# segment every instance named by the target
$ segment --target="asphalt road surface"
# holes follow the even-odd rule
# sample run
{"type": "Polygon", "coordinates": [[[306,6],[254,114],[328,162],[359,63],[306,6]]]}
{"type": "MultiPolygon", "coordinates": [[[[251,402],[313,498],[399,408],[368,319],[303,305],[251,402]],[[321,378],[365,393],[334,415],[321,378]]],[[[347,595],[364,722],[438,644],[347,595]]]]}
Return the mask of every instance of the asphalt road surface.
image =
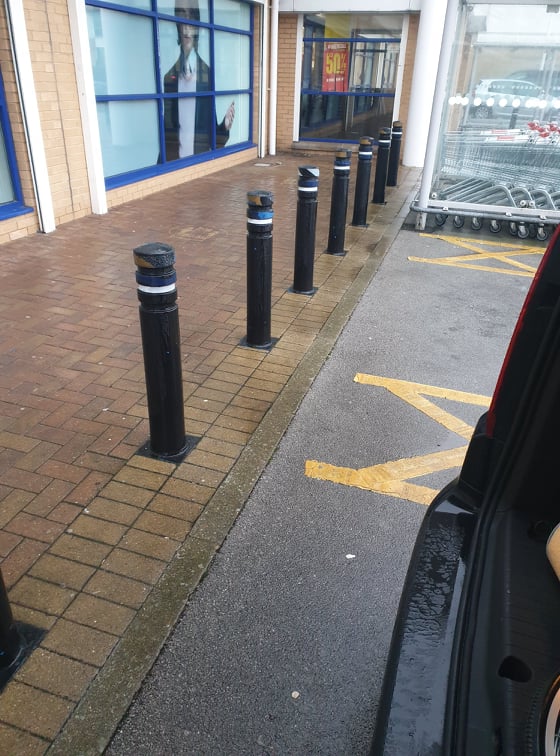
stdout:
{"type": "MultiPolygon", "coordinates": [[[[519,241],[495,236],[491,242],[519,248],[518,256],[487,259],[460,244],[402,229],[340,337],[202,584],[198,588],[106,753],[112,756],[167,754],[278,754],[356,756],[368,752],[392,627],[411,550],[426,507],[423,500],[457,474],[457,451],[467,443],[448,418],[472,426],[484,409],[481,397],[490,396],[518,313],[543,247],[521,247],[519,241]]],[[[484,253],[481,234],[473,238],[484,253]]],[[[501,254],[502,247],[490,246],[492,254],[501,254]]]]}

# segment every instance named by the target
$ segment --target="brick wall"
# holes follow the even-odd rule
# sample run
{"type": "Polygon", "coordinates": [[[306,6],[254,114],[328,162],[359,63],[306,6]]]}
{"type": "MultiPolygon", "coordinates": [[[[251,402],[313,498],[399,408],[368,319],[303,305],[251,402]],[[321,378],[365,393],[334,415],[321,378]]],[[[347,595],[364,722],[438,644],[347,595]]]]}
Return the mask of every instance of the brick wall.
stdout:
{"type": "MultiPolygon", "coordinates": [[[[4,4],[0,2],[0,64],[4,81],[6,100],[11,126],[23,195],[23,200],[25,204],[31,207],[35,205],[32,178],[29,164],[22,118],[11,52],[4,4]]],[[[38,215],[35,212],[0,221],[0,244],[35,232],[38,228],[38,215]]]]}
{"type": "Polygon", "coordinates": [[[278,66],[277,101],[277,120],[276,139],[278,151],[292,148],[293,140],[294,99],[295,85],[296,65],[300,65],[300,61],[296,61],[296,46],[297,14],[279,14],[278,66]]]}
{"type": "Polygon", "coordinates": [[[412,79],[417,42],[419,21],[419,14],[410,14],[409,19],[408,41],[405,56],[403,76],[403,81],[400,104],[399,114],[399,118],[403,125],[403,134],[401,146],[401,155],[403,154],[406,138],[407,128],[412,128],[408,124],[408,117],[410,101],[412,79]]]}

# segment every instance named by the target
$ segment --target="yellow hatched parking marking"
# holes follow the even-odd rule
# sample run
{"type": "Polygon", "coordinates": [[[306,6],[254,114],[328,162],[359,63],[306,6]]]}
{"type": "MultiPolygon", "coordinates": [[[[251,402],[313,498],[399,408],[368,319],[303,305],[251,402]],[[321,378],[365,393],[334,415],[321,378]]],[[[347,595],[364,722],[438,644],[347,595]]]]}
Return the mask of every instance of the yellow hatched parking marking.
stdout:
{"type": "Polygon", "coordinates": [[[477,242],[470,239],[453,236],[426,234],[420,234],[426,238],[437,239],[470,251],[470,254],[464,255],[447,256],[439,258],[428,258],[409,256],[409,261],[487,271],[489,272],[527,277],[533,277],[544,252],[543,247],[531,246],[522,246],[487,240],[477,242]],[[531,256],[538,256],[534,266],[516,258],[531,256]],[[492,260],[504,264],[506,267],[479,264],[484,261],[492,260]],[[486,249],[488,247],[502,249],[496,252],[486,249]]]}
{"type": "MultiPolygon", "coordinates": [[[[456,448],[387,462],[357,469],[333,465],[315,460],[307,460],[304,471],[308,477],[398,497],[421,504],[428,505],[438,491],[427,486],[411,483],[411,479],[462,466],[467,446],[463,445],[456,448]]],[[[406,381],[358,373],[354,379],[358,383],[384,388],[446,428],[468,440],[472,435],[473,427],[451,413],[440,408],[426,397],[440,398],[483,407],[489,406],[490,398],[486,396],[406,381]]]]}

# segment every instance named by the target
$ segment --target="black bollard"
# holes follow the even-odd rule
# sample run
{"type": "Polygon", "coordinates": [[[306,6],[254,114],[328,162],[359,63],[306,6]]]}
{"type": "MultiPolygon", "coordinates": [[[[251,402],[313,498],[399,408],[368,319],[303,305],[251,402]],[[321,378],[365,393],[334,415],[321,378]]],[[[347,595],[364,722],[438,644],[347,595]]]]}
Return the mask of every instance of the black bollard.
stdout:
{"type": "Polygon", "coordinates": [[[156,242],[145,244],[132,250],[137,268],[136,279],[138,287],[139,313],[143,348],[150,432],[150,450],[153,456],[166,459],[180,456],[186,452],[187,442],[185,433],[179,326],[174,249],[166,244],[156,242]]]}
{"type": "Polygon", "coordinates": [[[13,674],[23,659],[25,649],[25,645],[23,640],[14,621],[7,595],[2,573],[0,571],[0,689],[3,687],[13,674]]]}
{"type": "Polygon", "coordinates": [[[318,180],[320,173],[319,168],[312,166],[299,166],[298,171],[298,201],[296,221],[293,293],[309,295],[314,293],[313,280],[316,224],[318,197],[318,180]]]}
{"type": "Polygon", "coordinates": [[[397,186],[398,171],[399,167],[402,136],[403,130],[401,121],[395,121],[392,128],[387,179],[386,186],[393,187],[397,186]]]}
{"type": "Polygon", "coordinates": [[[343,150],[336,153],[334,161],[329,232],[328,244],[326,253],[341,256],[345,254],[344,247],[346,217],[348,200],[348,192],[350,173],[351,150],[343,150]]]}
{"type": "Polygon", "coordinates": [[[391,128],[381,128],[379,134],[375,176],[374,181],[374,189],[372,203],[384,204],[385,200],[385,188],[387,180],[388,163],[390,144],[391,128]]]}
{"type": "Polygon", "coordinates": [[[354,202],[354,209],[352,223],[353,226],[366,226],[367,212],[369,197],[369,190],[373,152],[372,144],[374,140],[370,137],[366,136],[360,138],[358,157],[357,175],[354,202]]]}
{"type": "Polygon", "coordinates": [[[247,334],[245,342],[248,347],[267,349],[272,345],[271,331],[272,250],[273,194],[267,191],[256,190],[247,192],[247,334]]]}

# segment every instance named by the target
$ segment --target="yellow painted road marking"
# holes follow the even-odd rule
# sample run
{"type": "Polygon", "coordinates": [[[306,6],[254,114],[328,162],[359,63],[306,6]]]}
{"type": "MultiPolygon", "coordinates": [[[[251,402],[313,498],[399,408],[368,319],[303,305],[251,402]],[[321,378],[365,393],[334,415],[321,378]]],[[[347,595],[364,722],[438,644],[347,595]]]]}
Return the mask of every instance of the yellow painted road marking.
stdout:
{"type": "Polygon", "coordinates": [[[305,473],[308,477],[323,480],[398,497],[422,504],[428,505],[437,493],[436,489],[408,482],[408,479],[462,466],[467,447],[465,445],[454,449],[416,457],[408,458],[357,469],[336,466],[312,460],[306,462],[305,473]]]}
{"type": "MultiPolygon", "coordinates": [[[[463,445],[456,448],[388,462],[356,469],[334,465],[314,460],[307,460],[304,473],[309,477],[399,497],[425,505],[429,504],[438,491],[429,487],[409,482],[409,480],[437,472],[461,467],[467,447],[463,445]]],[[[451,413],[443,410],[425,397],[430,396],[488,408],[490,398],[486,396],[412,382],[359,373],[353,378],[357,383],[385,388],[444,427],[468,440],[472,435],[473,427],[451,413]]]]}
{"type": "Polygon", "coordinates": [[[353,380],[359,383],[383,387],[406,402],[427,415],[444,427],[469,440],[473,431],[473,427],[454,415],[440,408],[432,402],[427,399],[425,395],[488,408],[490,400],[487,396],[432,386],[401,380],[387,378],[358,373],[353,380]]]}
{"type": "Polygon", "coordinates": [[[496,242],[489,240],[474,241],[463,237],[428,234],[420,234],[426,238],[437,239],[465,249],[470,250],[471,254],[464,255],[448,256],[437,258],[408,257],[409,261],[487,271],[497,273],[527,277],[533,277],[540,261],[536,259],[536,265],[530,265],[516,258],[537,255],[541,258],[544,253],[544,248],[535,246],[521,246],[510,243],[496,242]],[[491,260],[502,263],[509,267],[501,267],[479,264],[484,260],[491,260]],[[503,251],[490,251],[485,247],[498,248],[503,251]]]}

